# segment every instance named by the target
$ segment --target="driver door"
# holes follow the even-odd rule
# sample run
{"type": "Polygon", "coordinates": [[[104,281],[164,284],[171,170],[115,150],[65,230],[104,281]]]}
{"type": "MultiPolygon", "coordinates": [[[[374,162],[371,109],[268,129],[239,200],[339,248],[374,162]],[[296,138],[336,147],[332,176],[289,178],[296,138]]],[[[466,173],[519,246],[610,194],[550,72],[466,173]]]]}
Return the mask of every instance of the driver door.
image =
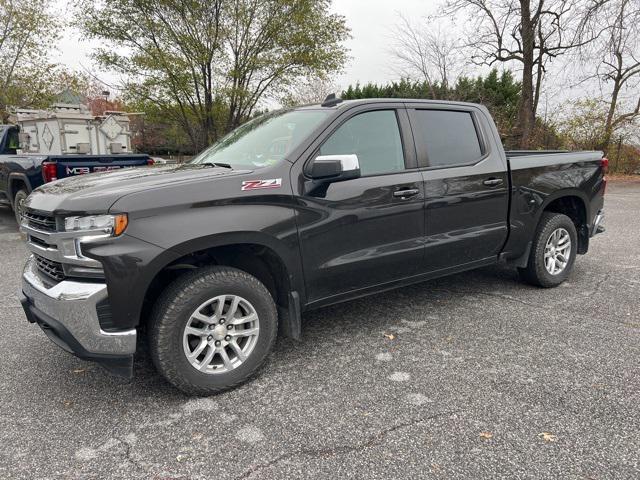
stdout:
{"type": "Polygon", "coordinates": [[[415,151],[408,125],[408,116],[403,108],[385,105],[374,110],[361,108],[341,118],[315,151],[311,159],[327,155],[356,155],[360,166],[361,178],[328,184],[309,193],[304,191],[304,173],[302,177],[300,201],[304,206],[298,210],[298,226],[308,303],[330,303],[340,297],[355,296],[361,292],[386,285],[420,273],[424,260],[424,185],[422,174],[416,170],[415,151]]]}

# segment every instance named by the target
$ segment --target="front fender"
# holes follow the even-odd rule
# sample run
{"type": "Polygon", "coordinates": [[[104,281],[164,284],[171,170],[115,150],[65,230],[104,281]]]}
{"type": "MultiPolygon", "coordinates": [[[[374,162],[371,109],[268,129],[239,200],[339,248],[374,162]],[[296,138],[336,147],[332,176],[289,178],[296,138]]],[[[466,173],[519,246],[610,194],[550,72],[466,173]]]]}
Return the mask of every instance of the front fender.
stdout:
{"type": "Polygon", "coordinates": [[[195,252],[217,247],[241,244],[259,245],[271,249],[282,261],[287,271],[291,288],[304,297],[304,284],[300,259],[294,211],[288,203],[291,197],[269,195],[269,199],[264,199],[259,203],[255,201],[239,203],[212,202],[183,208],[168,205],[163,208],[129,214],[129,223],[125,236],[85,248],[87,256],[98,259],[104,266],[114,320],[119,328],[130,328],[138,324],[142,310],[144,298],[153,280],[162,269],[180,258],[195,252]]]}
{"type": "Polygon", "coordinates": [[[215,202],[183,209],[176,207],[169,207],[155,215],[130,215],[127,234],[153,244],[182,256],[198,251],[216,247],[237,244],[254,244],[268,247],[280,257],[292,277],[290,282],[296,290],[302,283],[301,268],[295,212],[290,203],[291,197],[270,195],[262,202],[235,202],[231,203],[215,202]]]}
{"type": "Polygon", "coordinates": [[[125,234],[117,238],[99,242],[82,243],[82,251],[85,256],[98,260],[102,263],[108,290],[109,309],[104,311],[100,321],[103,328],[108,325],[115,330],[135,328],[139,323],[144,300],[149,286],[158,273],[167,265],[180,257],[178,253],[125,234]],[[110,318],[105,319],[105,315],[110,318]]]}

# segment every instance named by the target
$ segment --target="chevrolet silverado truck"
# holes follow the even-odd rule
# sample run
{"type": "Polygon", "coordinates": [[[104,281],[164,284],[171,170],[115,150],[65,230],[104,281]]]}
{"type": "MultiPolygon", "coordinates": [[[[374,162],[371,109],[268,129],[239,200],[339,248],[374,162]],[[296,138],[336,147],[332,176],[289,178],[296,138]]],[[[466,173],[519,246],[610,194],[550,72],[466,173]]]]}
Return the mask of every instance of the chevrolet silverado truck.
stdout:
{"type": "Polygon", "coordinates": [[[586,254],[592,237],[602,230],[607,161],[600,152],[505,152],[488,110],[480,105],[452,102],[380,99],[352,101],[329,98],[322,104],[268,113],[241,126],[188,163],[86,175],[49,183],[35,190],[26,200],[22,225],[31,254],[22,274],[22,304],[29,322],[37,324],[60,347],[122,375],[131,376],[138,339],[145,337],[156,369],[175,386],[189,394],[209,395],[235,386],[253,376],[266,359],[278,334],[300,338],[302,314],[306,311],[422,281],[495,264],[513,265],[526,282],[542,287],[556,287],[568,278],[578,254],[586,254]]]}
{"type": "Polygon", "coordinates": [[[81,105],[57,104],[50,110],[20,110],[15,114],[16,124],[0,125],[0,204],[12,208],[19,224],[24,201],[31,191],[44,183],[71,176],[147,165],[153,162],[147,154],[132,154],[131,148],[128,116],[120,112],[97,118],[81,105]]]}

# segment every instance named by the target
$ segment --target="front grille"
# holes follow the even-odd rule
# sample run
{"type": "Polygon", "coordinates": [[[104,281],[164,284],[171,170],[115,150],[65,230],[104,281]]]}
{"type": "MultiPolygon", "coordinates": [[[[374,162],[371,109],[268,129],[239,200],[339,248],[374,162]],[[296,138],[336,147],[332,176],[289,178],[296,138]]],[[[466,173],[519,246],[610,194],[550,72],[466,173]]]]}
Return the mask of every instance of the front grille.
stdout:
{"type": "Polygon", "coordinates": [[[25,211],[22,215],[28,226],[38,230],[50,232],[54,232],[57,230],[56,221],[53,216],[49,216],[37,214],[33,213],[34,212],[25,211]]]}
{"type": "Polygon", "coordinates": [[[43,273],[52,279],[58,281],[64,280],[65,276],[62,264],[58,262],[52,261],[38,255],[34,255],[36,261],[36,265],[39,271],[43,273]]]}

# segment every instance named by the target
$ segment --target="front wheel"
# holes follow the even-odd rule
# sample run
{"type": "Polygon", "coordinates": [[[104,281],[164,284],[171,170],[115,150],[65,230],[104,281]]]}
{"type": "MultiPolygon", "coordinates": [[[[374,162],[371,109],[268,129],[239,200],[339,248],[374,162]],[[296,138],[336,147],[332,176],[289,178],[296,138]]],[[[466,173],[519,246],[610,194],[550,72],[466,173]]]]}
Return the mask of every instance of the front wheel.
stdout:
{"type": "Polygon", "coordinates": [[[542,216],[535,234],[527,266],[519,269],[520,277],[530,284],[546,288],[558,286],[566,280],[573,267],[577,252],[577,235],[576,228],[572,220],[566,215],[550,212],[545,212],[542,216]]]}
{"type": "Polygon", "coordinates": [[[24,209],[24,203],[28,196],[28,193],[24,189],[20,189],[14,196],[14,201],[13,205],[16,222],[20,225],[22,220],[22,216],[24,209]]]}
{"type": "Polygon", "coordinates": [[[233,268],[216,266],[199,269],[184,275],[167,288],[153,309],[149,331],[151,357],[158,371],[172,384],[187,394],[198,395],[211,395],[234,387],[244,382],[254,375],[264,363],[274,344],[277,332],[277,311],[272,296],[263,284],[254,277],[243,271],[233,268]]]}

